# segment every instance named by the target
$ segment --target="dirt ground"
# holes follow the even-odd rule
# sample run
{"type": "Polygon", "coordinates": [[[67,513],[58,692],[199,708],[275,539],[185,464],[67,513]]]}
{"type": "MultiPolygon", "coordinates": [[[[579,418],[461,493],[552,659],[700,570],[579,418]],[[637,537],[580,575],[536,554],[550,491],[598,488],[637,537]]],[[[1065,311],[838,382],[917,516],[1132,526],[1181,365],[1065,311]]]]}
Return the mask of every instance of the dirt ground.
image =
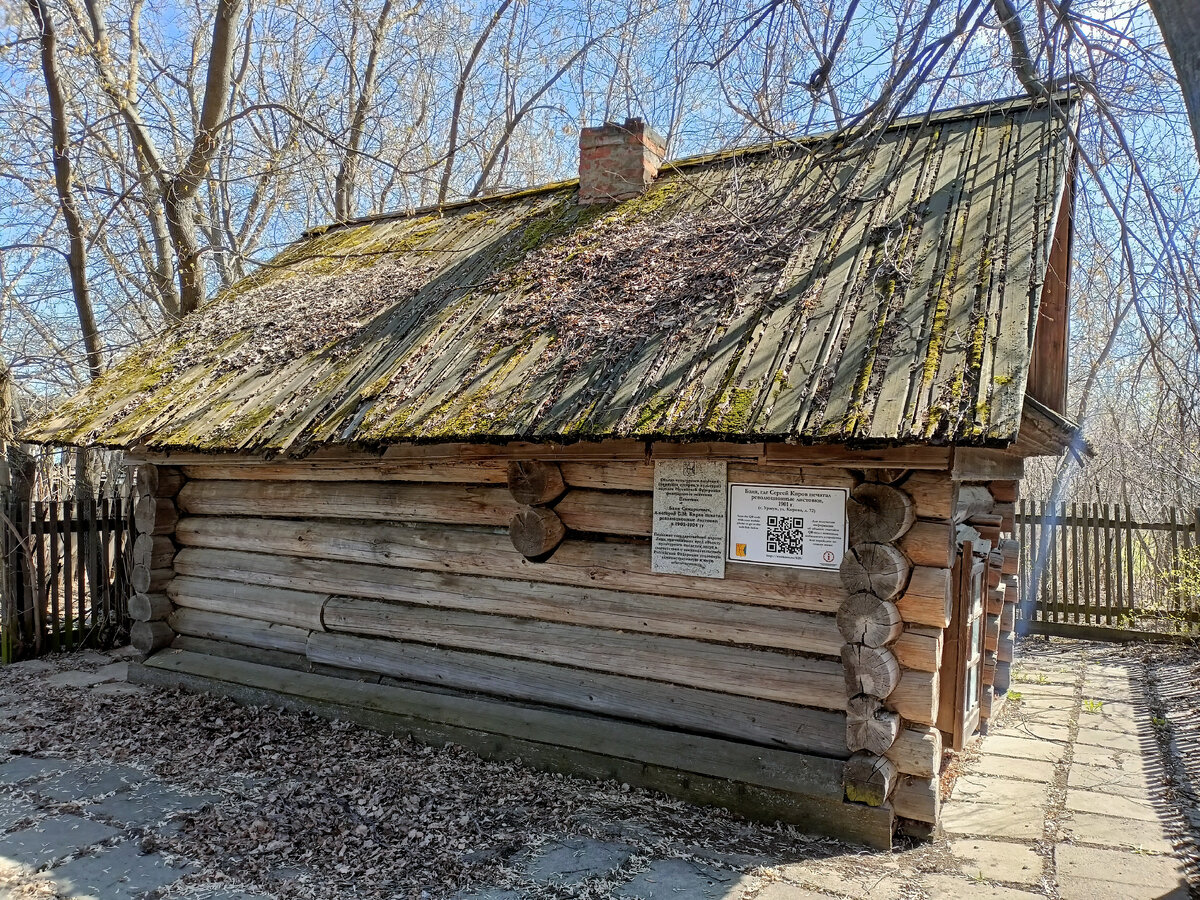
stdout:
{"type": "MultiPolygon", "coordinates": [[[[1052,878],[1038,876],[1016,888],[984,883],[945,840],[902,846],[888,855],[807,836],[787,826],[750,824],[722,811],[699,807],[634,788],[535,772],[515,763],[491,763],[455,746],[433,748],[318,717],[236,705],[221,698],[114,683],[87,684],[93,673],[113,667],[113,656],[87,652],[0,668],[0,760],[59,758],[87,765],[130,767],[172,788],[212,799],[166,819],[127,828],[118,840],[184,868],[178,880],[137,897],[254,898],[316,898],[320,900],[480,898],[589,898],[661,896],[623,892],[641,876],[679,865],[728,885],[728,891],[672,894],[677,897],[952,897],[1061,896],[1052,878]],[[594,870],[581,880],[546,876],[548,860],[605,852],[615,845],[623,851],[610,879],[594,870]]],[[[1195,648],[1124,648],[1111,653],[1144,664],[1162,745],[1168,751],[1172,795],[1194,828],[1200,820],[1200,652],[1195,648]]],[[[5,838],[47,817],[90,814],[77,799],[50,800],[17,784],[6,800],[25,803],[27,811],[3,822],[5,838]]],[[[78,896],[57,891],[47,874],[0,870],[0,898],[78,896]]]]}

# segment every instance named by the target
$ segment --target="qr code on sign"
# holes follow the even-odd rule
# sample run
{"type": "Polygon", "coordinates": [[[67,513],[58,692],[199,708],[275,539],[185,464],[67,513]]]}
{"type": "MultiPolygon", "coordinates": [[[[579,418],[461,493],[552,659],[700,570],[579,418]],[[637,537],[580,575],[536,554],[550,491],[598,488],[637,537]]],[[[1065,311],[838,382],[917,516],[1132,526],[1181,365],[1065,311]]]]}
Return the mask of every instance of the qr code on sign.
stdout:
{"type": "Polygon", "coordinates": [[[767,516],[767,532],[766,553],[799,556],[803,555],[804,521],[801,517],[767,516]]]}

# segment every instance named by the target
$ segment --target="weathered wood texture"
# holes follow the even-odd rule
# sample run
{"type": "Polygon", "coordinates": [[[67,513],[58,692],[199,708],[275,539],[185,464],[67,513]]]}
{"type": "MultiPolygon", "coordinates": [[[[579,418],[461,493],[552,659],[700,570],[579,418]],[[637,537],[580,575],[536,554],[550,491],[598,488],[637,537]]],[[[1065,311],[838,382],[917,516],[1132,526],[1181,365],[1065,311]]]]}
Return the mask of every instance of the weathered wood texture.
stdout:
{"type": "Polygon", "coordinates": [[[871,846],[890,847],[893,823],[891,806],[874,808],[844,803],[842,793],[842,761],[701,736],[694,736],[602,717],[356,681],[180,651],[168,651],[131,670],[131,681],[224,693],[242,702],[305,710],[411,736],[436,746],[451,741],[494,759],[519,759],[531,764],[599,779],[613,779],[661,790],[692,801],[723,805],[754,818],[783,821],[871,846]]]}

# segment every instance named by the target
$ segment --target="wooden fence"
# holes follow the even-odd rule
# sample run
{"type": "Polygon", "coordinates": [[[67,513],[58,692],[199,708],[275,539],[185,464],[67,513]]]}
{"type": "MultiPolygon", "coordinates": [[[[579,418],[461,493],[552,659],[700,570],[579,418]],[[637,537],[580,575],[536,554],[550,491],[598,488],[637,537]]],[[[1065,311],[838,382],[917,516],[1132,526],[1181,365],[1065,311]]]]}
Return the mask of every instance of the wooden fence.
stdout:
{"type": "Polygon", "coordinates": [[[1117,639],[1152,636],[1200,636],[1200,510],[1169,509],[1159,521],[1138,520],[1127,505],[1063,503],[1057,504],[1022,500],[1015,519],[1021,546],[1022,616],[1026,632],[1117,639]]]}
{"type": "Polygon", "coordinates": [[[120,645],[128,635],[127,597],[133,540],[132,505],[128,491],[94,500],[25,500],[7,492],[1,495],[4,517],[0,531],[0,657],[7,663],[51,652],[85,646],[104,648],[120,645]]]}

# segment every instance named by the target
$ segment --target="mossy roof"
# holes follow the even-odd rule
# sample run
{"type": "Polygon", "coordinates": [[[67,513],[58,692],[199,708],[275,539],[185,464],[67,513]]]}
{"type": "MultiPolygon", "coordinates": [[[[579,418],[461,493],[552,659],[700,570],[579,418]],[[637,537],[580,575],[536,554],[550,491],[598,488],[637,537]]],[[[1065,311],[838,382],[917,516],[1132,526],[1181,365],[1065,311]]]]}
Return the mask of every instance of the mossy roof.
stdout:
{"type": "Polygon", "coordinates": [[[866,149],[841,154],[829,137],[720,154],[668,165],[645,196],[612,206],[578,206],[575,181],[478,201],[316,229],[262,268],[143,346],[28,432],[31,440],[129,448],[301,453],[318,445],[454,441],[645,439],[1002,445],[1016,439],[1050,242],[1070,166],[1061,105],[1023,101],[972,107],[895,123],[866,149]]]}

